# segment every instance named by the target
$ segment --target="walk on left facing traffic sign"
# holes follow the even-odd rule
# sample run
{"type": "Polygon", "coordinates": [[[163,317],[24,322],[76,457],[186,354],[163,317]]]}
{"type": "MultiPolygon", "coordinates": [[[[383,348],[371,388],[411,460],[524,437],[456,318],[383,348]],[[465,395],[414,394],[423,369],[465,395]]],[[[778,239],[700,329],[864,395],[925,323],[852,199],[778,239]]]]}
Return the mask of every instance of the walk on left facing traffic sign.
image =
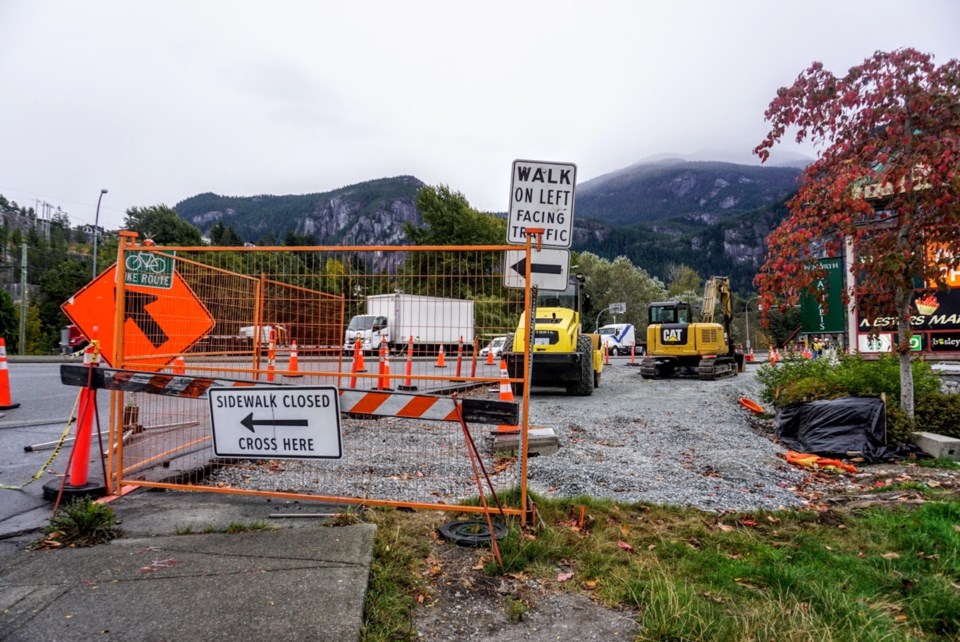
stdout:
{"type": "Polygon", "coordinates": [[[342,455],[342,441],[338,389],[333,386],[260,386],[243,388],[210,388],[207,393],[210,407],[214,454],[219,457],[264,459],[340,459],[342,455]]]}

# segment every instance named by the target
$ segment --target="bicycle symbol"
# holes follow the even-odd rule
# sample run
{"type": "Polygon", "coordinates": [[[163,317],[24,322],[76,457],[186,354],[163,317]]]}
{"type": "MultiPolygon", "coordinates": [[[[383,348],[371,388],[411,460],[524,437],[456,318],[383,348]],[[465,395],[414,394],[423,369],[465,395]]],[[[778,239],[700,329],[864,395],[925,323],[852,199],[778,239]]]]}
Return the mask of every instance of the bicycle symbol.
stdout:
{"type": "Polygon", "coordinates": [[[167,268],[166,261],[164,257],[154,254],[153,253],[132,253],[127,256],[125,261],[126,269],[133,272],[147,272],[157,274],[165,272],[167,268]]]}

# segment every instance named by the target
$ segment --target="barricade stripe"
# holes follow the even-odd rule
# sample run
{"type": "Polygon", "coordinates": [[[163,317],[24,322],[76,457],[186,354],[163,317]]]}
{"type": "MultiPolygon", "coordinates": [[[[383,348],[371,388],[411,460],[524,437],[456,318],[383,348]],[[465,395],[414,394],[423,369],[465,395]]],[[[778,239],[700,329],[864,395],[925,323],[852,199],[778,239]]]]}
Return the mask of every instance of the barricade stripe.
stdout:
{"type": "MultiPolygon", "coordinates": [[[[94,388],[198,399],[204,398],[211,387],[254,387],[266,385],[276,385],[253,381],[170,375],[149,372],[96,368],[90,373],[90,367],[74,365],[61,365],[61,380],[65,385],[86,386],[91,375],[90,385],[94,388]]],[[[453,399],[443,396],[344,389],[340,389],[340,408],[342,413],[389,416],[436,421],[459,422],[458,408],[453,399]]],[[[518,423],[519,405],[513,402],[502,402],[467,398],[460,401],[464,418],[467,422],[485,424],[518,423]]]]}
{"type": "Polygon", "coordinates": [[[397,412],[397,416],[404,417],[419,417],[424,416],[431,407],[435,405],[437,398],[432,399],[425,397],[414,397],[397,412]]]}
{"type": "Polygon", "coordinates": [[[358,393],[352,393],[345,391],[341,391],[341,411],[362,414],[374,414],[378,409],[390,396],[388,393],[374,393],[374,392],[362,394],[359,398],[355,398],[358,393]]]}

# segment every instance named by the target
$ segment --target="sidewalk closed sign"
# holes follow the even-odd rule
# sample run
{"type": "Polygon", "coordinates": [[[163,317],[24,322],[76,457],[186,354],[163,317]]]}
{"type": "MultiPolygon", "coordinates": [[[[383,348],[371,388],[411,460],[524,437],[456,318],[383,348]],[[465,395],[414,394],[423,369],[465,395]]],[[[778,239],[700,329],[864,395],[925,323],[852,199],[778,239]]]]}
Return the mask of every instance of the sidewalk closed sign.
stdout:
{"type": "Polygon", "coordinates": [[[208,392],[211,414],[214,454],[219,457],[303,459],[339,459],[342,455],[342,446],[339,405],[339,391],[334,386],[301,386],[259,387],[211,388],[208,392]]]}
{"type": "Polygon", "coordinates": [[[543,228],[541,245],[547,247],[570,248],[572,243],[572,233],[574,210],[574,194],[576,179],[576,165],[571,163],[557,163],[538,161],[515,160],[512,167],[507,239],[508,244],[526,244],[527,239],[526,228],[543,228]]]}

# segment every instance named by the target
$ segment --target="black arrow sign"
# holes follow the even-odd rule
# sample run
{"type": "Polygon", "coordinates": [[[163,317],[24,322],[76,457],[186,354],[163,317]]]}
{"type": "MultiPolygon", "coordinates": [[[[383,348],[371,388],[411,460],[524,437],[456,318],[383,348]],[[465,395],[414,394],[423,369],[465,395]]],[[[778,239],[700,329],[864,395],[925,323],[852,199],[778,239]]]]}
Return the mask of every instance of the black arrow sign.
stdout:
{"type": "Polygon", "coordinates": [[[307,427],[309,424],[307,419],[284,419],[254,420],[252,412],[240,422],[244,427],[255,433],[254,426],[290,426],[307,427]]]}
{"type": "MultiPolygon", "coordinates": [[[[562,274],[562,265],[558,264],[545,264],[532,262],[530,267],[531,274],[562,274]]],[[[523,276],[526,274],[526,258],[524,257],[511,267],[520,275],[523,276]]]]}
{"type": "Polygon", "coordinates": [[[146,306],[157,300],[158,296],[146,293],[126,290],[125,295],[124,311],[126,319],[132,320],[154,347],[158,348],[167,342],[169,338],[152,315],[146,310],[146,306]]]}

